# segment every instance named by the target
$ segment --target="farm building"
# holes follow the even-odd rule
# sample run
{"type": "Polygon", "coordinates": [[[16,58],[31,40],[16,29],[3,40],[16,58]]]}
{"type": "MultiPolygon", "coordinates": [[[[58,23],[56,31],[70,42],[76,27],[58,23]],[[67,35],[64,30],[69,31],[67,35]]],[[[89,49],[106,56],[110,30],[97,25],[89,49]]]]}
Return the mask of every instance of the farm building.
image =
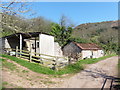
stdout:
{"type": "Polygon", "coordinates": [[[43,54],[55,56],[62,56],[62,52],[60,47],[58,43],[56,42],[54,42],[54,37],[48,34],[39,32],[32,32],[28,33],[18,33],[7,36],[0,39],[0,43],[2,43],[0,47],[0,50],[2,50],[10,48],[16,49],[16,46],[18,46],[18,49],[23,50],[30,51],[30,49],[32,53],[33,52],[43,54]]]}
{"type": "Polygon", "coordinates": [[[97,45],[92,43],[93,44],[88,43],[86,44],[80,43],[72,42],[70,43],[65,46],[64,46],[63,50],[63,54],[66,56],[71,56],[72,58],[76,58],[74,57],[79,56],[79,58],[83,59],[88,58],[98,58],[103,56],[104,55],[104,51],[97,45]]]}

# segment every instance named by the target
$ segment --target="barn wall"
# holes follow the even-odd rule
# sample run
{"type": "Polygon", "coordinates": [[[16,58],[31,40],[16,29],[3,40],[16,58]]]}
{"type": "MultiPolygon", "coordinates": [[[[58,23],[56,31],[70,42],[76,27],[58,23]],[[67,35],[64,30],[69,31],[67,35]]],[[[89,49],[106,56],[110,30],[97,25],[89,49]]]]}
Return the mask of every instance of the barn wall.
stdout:
{"type": "Polygon", "coordinates": [[[70,44],[66,45],[63,49],[63,53],[65,56],[69,56],[71,54],[75,55],[81,52],[81,49],[75,45],[75,44],[71,42],[70,44]]]}
{"type": "Polygon", "coordinates": [[[82,59],[87,58],[91,58],[92,54],[92,51],[90,50],[82,50],[82,59]]]}
{"type": "Polygon", "coordinates": [[[40,51],[39,53],[43,54],[52,55],[54,56],[54,37],[52,36],[47,35],[43,34],[40,34],[39,37],[39,41],[40,39],[39,43],[40,51]]]}
{"type": "Polygon", "coordinates": [[[104,51],[102,50],[98,50],[98,57],[100,57],[104,56],[104,51]]]}
{"type": "Polygon", "coordinates": [[[98,58],[98,50],[93,50],[93,54],[92,58],[98,58]]]}
{"type": "Polygon", "coordinates": [[[98,58],[104,56],[104,51],[102,50],[83,50],[82,53],[82,59],[87,58],[98,58]]]}

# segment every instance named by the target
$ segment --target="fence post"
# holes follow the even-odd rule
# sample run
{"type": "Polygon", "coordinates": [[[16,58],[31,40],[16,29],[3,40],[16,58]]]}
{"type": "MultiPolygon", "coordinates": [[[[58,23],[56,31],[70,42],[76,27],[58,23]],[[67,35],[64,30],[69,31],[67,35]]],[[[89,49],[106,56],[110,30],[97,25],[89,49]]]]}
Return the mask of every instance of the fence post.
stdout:
{"type": "Polygon", "coordinates": [[[58,57],[56,55],[55,60],[55,70],[58,71],[58,65],[57,67],[58,63],[57,64],[58,57]]]}
{"type": "Polygon", "coordinates": [[[18,46],[16,46],[16,57],[18,57],[18,46]]]}
{"type": "Polygon", "coordinates": [[[67,57],[64,58],[67,60],[67,66],[69,63],[69,58],[67,57]]]}
{"type": "Polygon", "coordinates": [[[32,48],[30,43],[30,54],[29,52],[30,56],[30,63],[32,60],[32,48]]]}

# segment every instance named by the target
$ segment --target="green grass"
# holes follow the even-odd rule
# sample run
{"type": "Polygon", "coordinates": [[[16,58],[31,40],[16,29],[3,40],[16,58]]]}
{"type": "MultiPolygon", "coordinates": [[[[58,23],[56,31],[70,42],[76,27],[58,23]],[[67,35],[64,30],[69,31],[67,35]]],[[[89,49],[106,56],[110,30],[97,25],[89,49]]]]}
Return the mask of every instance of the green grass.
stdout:
{"type": "Polygon", "coordinates": [[[95,59],[92,59],[80,60],[74,64],[69,65],[65,67],[64,68],[57,71],[53,70],[43,66],[39,65],[40,64],[31,63],[25,60],[15,57],[7,55],[2,55],[2,57],[4,57],[16,62],[17,63],[25,67],[26,67],[31,70],[35,72],[44,74],[53,75],[58,75],[69,74],[73,74],[78,72],[84,69],[83,65],[88,64],[90,64],[95,63],[99,61],[110,57],[114,56],[116,55],[110,55],[95,59]]]}
{"type": "Polygon", "coordinates": [[[120,79],[120,58],[118,61],[118,76],[120,79]]]}
{"type": "Polygon", "coordinates": [[[8,82],[2,82],[3,85],[8,85],[8,82]]]}
{"type": "Polygon", "coordinates": [[[83,60],[78,61],[83,64],[90,64],[97,63],[99,61],[106,59],[110,57],[115,56],[115,54],[113,54],[105,56],[98,58],[89,59],[83,60]]]}
{"type": "Polygon", "coordinates": [[[3,66],[13,71],[13,70],[17,70],[15,69],[17,68],[15,64],[8,62],[6,62],[8,61],[4,59],[0,59],[1,62],[2,60],[2,66],[3,66]]]}

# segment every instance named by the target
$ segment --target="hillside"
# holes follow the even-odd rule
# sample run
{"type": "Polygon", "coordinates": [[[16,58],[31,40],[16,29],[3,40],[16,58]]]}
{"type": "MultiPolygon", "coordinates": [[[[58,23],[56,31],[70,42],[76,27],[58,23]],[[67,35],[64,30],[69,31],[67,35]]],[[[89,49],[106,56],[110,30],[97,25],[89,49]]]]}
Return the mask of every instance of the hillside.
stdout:
{"type": "Polygon", "coordinates": [[[100,41],[105,43],[106,42],[109,40],[112,40],[113,42],[117,42],[118,36],[118,32],[117,21],[107,21],[105,22],[90,23],[78,25],[77,27],[74,28],[76,29],[73,31],[73,35],[71,36],[75,37],[79,38],[79,37],[87,39],[96,39],[94,40],[98,39],[100,41]]]}
{"type": "Polygon", "coordinates": [[[74,38],[79,38],[77,39],[81,38],[91,42],[91,41],[100,45],[105,51],[110,52],[108,51],[113,51],[115,52],[120,51],[119,49],[120,49],[118,46],[118,27],[119,29],[118,25],[118,21],[105,21],[107,22],[104,22],[90,23],[78,25],[77,28],[76,26],[72,34],[73,39],[74,38]]]}

